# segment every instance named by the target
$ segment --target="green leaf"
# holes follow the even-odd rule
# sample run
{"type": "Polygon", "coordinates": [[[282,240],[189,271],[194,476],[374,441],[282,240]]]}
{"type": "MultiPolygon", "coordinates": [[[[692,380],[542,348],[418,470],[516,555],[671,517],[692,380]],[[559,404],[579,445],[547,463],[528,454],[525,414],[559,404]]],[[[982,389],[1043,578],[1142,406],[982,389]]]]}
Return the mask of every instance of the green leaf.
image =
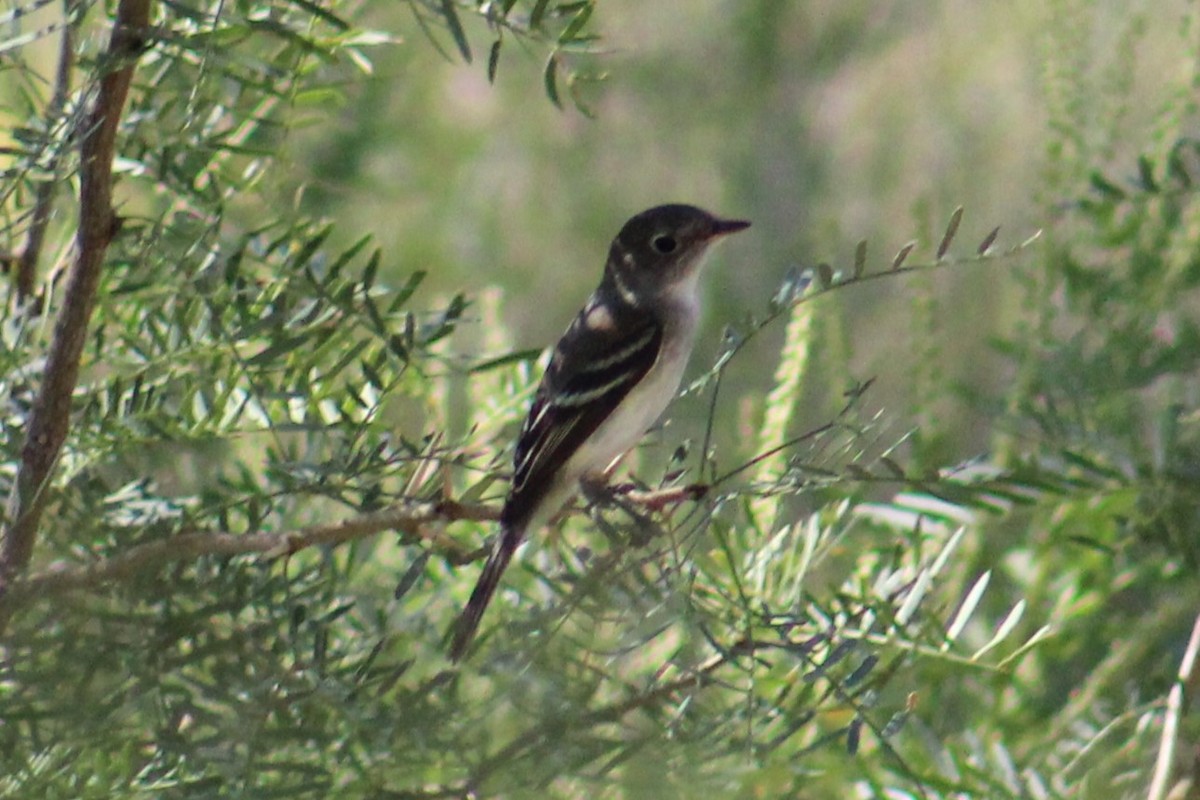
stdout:
{"type": "Polygon", "coordinates": [[[325,226],[318,231],[309,239],[305,242],[293,261],[295,267],[302,268],[310,261],[330,235],[333,229],[332,223],[325,226]]]}
{"type": "Polygon", "coordinates": [[[936,252],[936,258],[939,262],[944,258],[950,247],[957,232],[963,216],[964,210],[961,205],[953,211],[944,234],[936,252]]]}
{"type": "Polygon", "coordinates": [[[284,355],[297,349],[309,341],[312,337],[310,331],[301,334],[289,337],[273,343],[247,360],[247,364],[253,366],[261,366],[274,362],[284,355]]]}
{"type": "Polygon", "coordinates": [[[488,59],[487,72],[489,83],[494,83],[497,72],[502,41],[502,38],[497,38],[491,46],[488,59]]]}
{"type": "Polygon", "coordinates": [[[339,255],[329,266],[326,270],[327,280],[331,281],[336,279],[344,267],[358,255],[362,250],[373,238],[369,233],[361,237],[339,255]]]}
{"type": "Polygon", "coordinates": [[[1089,177],[1092,187],[1105,197],[1112,200],[1122,200],[1128,195],[1124,189],[1107,179],[1102,173],[1097,170],[1092,172],[1089,177]]]}
{"type": "Polygon", "coordinates": [[[410,275],[408,280],[403,287],[397,290],[389,306],[389,313],[395,313],[404,303],[408,301],[425,278],[427,273],[423,271],[415,271],[410,275]]]}
{"type": "Polygon", "coordinates": [[[393,593],[393,599],[399,600],[405,596],[425,573],[425,568],[432,556],[432,550],[423,550],[412,563],[398,582],[393,593]]]}
{"type": "Polygon", "coordinates": [[[452,36],[464,60],[468,63],[472,63],[472,53],[453,0],[442,0],[442,13],[452,36]]]}
{"type": "Polygon", "coordinates": [[[380,263],[381,257],[380,251],[376,250],[370,259],[364,269],[360,284],[361,291],[363,292],[364,296],[368,295],[375,281],[380,263]]]}
{"type": "Polygon", "coordinates": [[[581,8],[564,29],[558,37],[558,43],[563,44],[573,41],[590,18],[594,9],[593,4],[589,3],[581,8]]]}
{"type": "Polygon", "coordinates": [[[475,374],[482,373],[515,363],[536,361],[544,350],[540,349],[528,349],[510,353],[505,355],[484,361],[470,367],[468,373],[475,374]]]}
{"type": "Polygon", "coordinates": [[[1153,164],[1147,156],[1143,155],[1138,158],[1137,162],[1140,182],[1143,188],[1148,192],[1154,193],[1159,191],[1159,186],[1154,176],[1154,168],[1153,164]]]}
{"type": "Polygon", "coordinates": [[[529,25],[530,29],[536,29],[541,26],[545,12],[549,4],[549,0],[537,0],[530,14],[529,25]]]}
{"type": "Polygon", "coordinates": [[[854,279],[860,278],[864,271],[867,257],[867,242],[865,239],[860,241],[856,247],[854,263],[852,275],[854,279]]]}
{"type": "Polygon", "coordinates": [[[543,77],[545,90],[548,97],[555,106],[561,109],[562,105],[557,85],[558,71],[559,66],[557,53],[551,53],[547,60],[544,71],[543,77]]]}
{"type": "Polygon", "coordinates": [[[350,23],[337,16],[331,12],[323,8],[317,3],[306,0],[288,0],[289,3],[298,7],[323,20],[341,31],[348,31],[351,27],[350,23]]]}
{"type": "Polygon", "coordinates": [[[816,269],[819,286],[822,290],[826,290],[832,287],[834,280],[834,273],[832,267],[827,263],[821,262],[816,269]]]}

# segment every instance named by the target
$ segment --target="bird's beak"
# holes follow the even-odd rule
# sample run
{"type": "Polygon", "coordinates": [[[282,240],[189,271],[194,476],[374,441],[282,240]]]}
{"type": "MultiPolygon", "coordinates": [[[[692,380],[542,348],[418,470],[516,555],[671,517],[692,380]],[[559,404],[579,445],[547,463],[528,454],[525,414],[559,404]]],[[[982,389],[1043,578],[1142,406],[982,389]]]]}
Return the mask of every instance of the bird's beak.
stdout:
{"type": "Polygon", "coordinates": [[[748,221],[740,220],[734,220],[714,219],[709,238],[717,238],[741,231],[747,228],[752,224],[748,221]]]}

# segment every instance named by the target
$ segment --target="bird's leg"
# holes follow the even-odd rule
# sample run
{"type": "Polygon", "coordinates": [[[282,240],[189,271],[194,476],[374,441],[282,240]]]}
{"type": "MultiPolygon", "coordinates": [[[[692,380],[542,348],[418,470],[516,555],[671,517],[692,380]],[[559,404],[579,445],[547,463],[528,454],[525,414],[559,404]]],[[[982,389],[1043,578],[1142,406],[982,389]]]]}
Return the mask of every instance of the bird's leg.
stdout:
{"type": "MultiPolygon", "coordinates": [[[[597,522],[602,523],[598,511],[599,507],[608,504],[615,505],[631,517],[634,523],[634,529],[630,542],[635,546],[641,546],[645,544],[658,533],[658,526],[625,498],[638,490],[636,484],[631,483],[614,485],[609,484],[609,479],[622,459],[618,458],[603,471],[586,474],[580,478],[581,491],[592,510],[597,522]]],[[[608,525],[601,525],[601,529],[607,529],[608,525]]]]}
{"type": "Polygon", "coordinates": [[[608,483],[608,475],[602,472],[588,473],[580,478],[579,483],[582,496],[589,507],[600,505],[612,499],[613,492],[608,483]]]}
{"type": "Polygon", "coordinates": [[[666,507],[701,499],[706,495],[710,487],[705,484],[697,483],[646,491],[641,491],[634,489],[624,492],[626,499],[631,503],[648,509],[654,512],[662,512],[666,507]]]}
{"type": "MultiPolygon", "coordinates": [[[[624,456],[617,458],[606,470],[585,474],[580,480],[581,492],[589,505],[593,506],[608,502],[617,502],[617,498],[624,498],[630,504],[635,505],[653,512],[660,512],[668,507],[691,501],[697,501],[707,495],[710,488],[706,483],[694,483],[681,486],[666,487],[654,490],[642,490],[635,482],[610,483],[610,479],[624,456]]],[[[626,504],[617,503],[628,511],[632,512],[626,504]]]]}

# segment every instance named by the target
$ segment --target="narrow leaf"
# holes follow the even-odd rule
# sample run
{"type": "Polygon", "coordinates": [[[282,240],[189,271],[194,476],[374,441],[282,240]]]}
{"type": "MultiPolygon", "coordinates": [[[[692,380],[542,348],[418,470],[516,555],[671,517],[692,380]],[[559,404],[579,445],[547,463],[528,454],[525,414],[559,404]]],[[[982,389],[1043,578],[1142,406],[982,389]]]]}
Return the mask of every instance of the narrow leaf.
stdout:
{"type": "Polygon", "coordinates": [[[941,647],[943,651],[947,650],[952,642],[956,641],[977,608],[990,581],[991,570],[984,572],[976,581],[968,592],[955,616],[947,629],[946,640],[941,647]]]}
{"type": "Polygon", "coordinates": [[[399,600],[409,591],[424,574],[425,568],[432,555],[432,551],[424,550],[412,563],[398,582],[394,592],[394,599],[399,600]]]}
{"type": "Polygon", "coordinates": [[[502,39],[497,38],[491,46],[488,59],[487,72],[489,83],[494,83],[497,72],[502,39]]]}
{"type": "Polygon", "coordinates": [[[469,368],[468,372],[476,374],[515,363],[536,361],[543,351],[542,349],[527,349],[509,353],[501,356],[484,361],[469,368]]]}
{"type": "MultiPolygon", "coordinates": [[[[393,334],[387,340],[389,350],[397,357],[406,362],[410,360],[410,348],[408,343],[406,343],[406,338],[399,335],[393,334]]],[[[413,318],[409,316],[407,320],[410,324],[413,318]]],[[[408,337],[408,342],[412,342],[412,337],[408,337]]]]}
{"type": "Polygon", "coordinates": [[[348,22],[332,13],[322,8],[319,3],[308,0],[288,0],[288,2],[301,8],[313,15],[320,18],[341,31],[348,31],[351,27],[348,22]]]}
{"type": "Polygon", "coordinates": [[[1178,143],[1172,150],[1168,162],[1168,174],[1185,189],[1191,187],[1193,183],[1193,179],[1189,171],[1183,154],[1178,143]]]}
{"type": "Polygon", "coordinates": [[[1020,647],[996,665],[997,669],[1002,670],[1007,669],[1010,664],[1014,663],[1027,652],[1055,633],[1054,629],[1050,625],[1045,625],[1040,628],[1020,647]]]}
{"type": "Polygon", "coordinates": [[[361,288],[364,295],[368,295],[375,281],[380,263],[380,251],[376,250],[364,268],[361,283],[361,288]]]}
{"type": "Polygon", "coordinates": [[[850,755],[856,755],[860,746],[863,721],[861,717],[856,716],[849,725],[847,731],[847,753],[850,755]]]}
{"type": "Polygon", "coordinates": [[[267,364],[296,349],[310,340],[311,336],[308,332],[284,339],[273,343],[258,353],[248,359],[247,364],[251,366],[258,366],[267,364]]]}
{"type": "Polygon", "coordinates": [[[568,43],[575,39],[577,35],[587,22],[593,11],[594,7],[590,2],[580,8],[579,12],[573,17],[571,21],[562,32],[558,38],[558,43],[563,44],[568,43]]]}
{"type": "MultiPolygon", "coordinates": [[[[399,309],[401,305],[409,299],[426,277],[427,273],[419,270],[412,273],[404,286],[397,290],[389,306],[389,312],[394,312],[399,309]]],[[[377,250],[373,258],[378,258],[379,254],[377,250]]]]}
{"type": "Polygon", "coordinates": [[[376,369],[368,361],[364,360],[360,363],[360,368],[367,382],[374,388],[379,391],[384,391],[386,387],[385,382],[376,369]]]}
{"type": "Polygon", "coordinates": [[[363,248],[371,241],[372,237],[369,233],[368,235],[363,236],[347,249],[340,254],[335,261],[332,262],[326,270],[326,279],[331,281],[337,277],[345,266],[356,257],[363,248]]]}
{"type": "Polygon", "coordinates": [[[829,289],[833,284],[834,274],[831,266],[827,263],[821,262],[817,267],[817,271],[820,288],[825,289],[829,289]]]}
{"type": "Polygon", "coordinates": [[[1000,226],[996,226],[983,240],[977,250],[977,254],[981,256],[988,254],[992,247],[1000,231],[1000,226]]]}
{"type": "Polygon", "coordinates": [[[874,480],[874,477],[869,470],[863,468],[855,464],[847,464],[844,468],[845,473],[852,479],[867,482],[874,480]]]}
{"type": "Polygon", "coordinates": [[[1154,173],[1153,164],[1147,156],[1143,155],[1138,158],[1138,168],[1140,181],[1144,189],[1149,192],[1157,192],[1159,187],[1154,177],[1154,173]]]}
{"type": "Polygon", "coordinates": [[[909,716],[910,712],[905,709],[893,715],[884,726],[881,732],[881,736],[886,739],[891,737],[900,731],[907,720],[909,716]]]}
{"type": "Polygon", "coordinates": [[[910,241],[900,248],[893,260],[891,267],[892,270],[900,269],[910,254],[917,244],[917,241],[910,241]]]}
{"type": "MultiPolygon", "coordinates": [[[[332,229],[327,228],[305,243],[294,259],[293,265],[298,273],[307,267],[318,254],[323,243],[332,229]]],[[[324,259],[318,259],[318,263],[324,259]]]]}
{"type": "Polygon", "coordinates": [[[927,570],[921,570],[913,585],[896,614],[896,622],[902,626],[906,626],[915,614],[920,603],[926,595],[931,585],[932,579],[931,573],[927,570]]]}
{"type": "Polygon", "coordinates": [[[1026,605],[1026,600],[1019,600],[1001,622],[991,640],[982,647],[971,656],[972,661],[977,660],[1005,639],[1015,628],[1022,618],[1026,605]]]}
{"type": "Polygon", "coordinates": [[[442,0],[442,13],[451,34],[464,60],[468,63],[472,63],[472,53],[459,17],[452,0],[442,0]]]}
{"type": "Polygon", "coordinates": [[[1094,171],[1089,175],[1089,180],[1093,188],[1100,194],[1109,199],[1116,200],[1120,200],[1125,198],[1127,194],[1125,190],[1105,177],[1100,171],[1094,171]]]}
{"type": "Polygon", "coordinates": [[[557,85],[558,59],[556,53],[551,53],[547,60],[543,77],[545,90],[548,97],[555,106],[561,109],[562,105],[557,85]]]}
{"type": "Polygon", "coordinates": [[[862,662],[845,680],[843,685],[848,687],[853,686],[858,683],[870,674],[879,661],[879,657],[873,654],[867,656],[862,662]]]}
{"type": "Polygon", "coordinates": [[[864,239],[859,242],[856,248],[853,271],[852,276],[856,279],[861,277],[865,268],[867,253],[867,241],[864,239]]]}
{"type": "Polygon", "coordinates": [[[854,640],[843,640],[834,647],[826,657],[824,661],[802,676],[805,681],[811,683],[816,681],[825,675],[827,671],[838,663],[858,646],[858,642],[854,640]]]}
{"type": "Polygon", "coordinates": [[[954,211],[951,216],[946,230],[936,252],[936,259],[940,261],[947,253],[957,232],[963,216],[964,210],[962,206],[958,206],[954,211]]]}
{"type": "Polygon", "coordinates": [[[1042,237],[1043,230],[1039,229],[1030,236],[1015,248],[1014,251],[1019,251],[1026,248],[1042,237]]]}
{"type": "Polygon", "coordinates": [[[546,10],[549,4],[549,0],[537,0],[530,14],[529,25],[530,30],[540,27],[546,10]]]}

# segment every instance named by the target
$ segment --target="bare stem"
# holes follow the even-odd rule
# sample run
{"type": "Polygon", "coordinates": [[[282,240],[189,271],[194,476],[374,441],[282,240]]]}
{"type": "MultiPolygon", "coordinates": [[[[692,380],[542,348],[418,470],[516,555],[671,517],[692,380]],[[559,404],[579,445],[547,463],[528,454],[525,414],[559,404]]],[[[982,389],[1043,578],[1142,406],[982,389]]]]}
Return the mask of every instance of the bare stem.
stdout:
{"type": "MultiPolygon", "coordinates": [[[[118,127],[127,98],[137,56],[141,50],[149,21],[151,0],[120,0],[106,58],[112,69],[104,75],[81,132],[80,195],[80,222],[76,237],[75,254],[51,342],[40,389],[29,418],[21,461],[6,510],[6,525],[0,545],[0,600],[4,597],[13,581],[26,569],[31,559],[39,525],[47,500],[47,486],[69,429],[72,397],[77,383],[80,361],[106,252],[118,226],[112,205],[113,165],[118,127]]],[[[7,622],[0,614],[0,631],[7,622]]]]}
{"type": "Polygon", "coordinates": [[[206,556],[228,556],[260,554],[270,557],[286,556],[314,546],[335,545],[391,530],[401,531],[414,538],[433,542],[455,561],[471,561],[476,554],[441,536],[440,529],[431,523],[471,520],[483,521],[497,519],[499,509],[491,506],[442,501],[402,503],[378,512],[292,531],[237,534],[225,532],[190,532],[133,547],[119,555],[82,566],[60,566],[12,582],[0,603],[0,615],[9,616],[17,609],[35,600],[74,590],[89,589],[149,571],[170,563],[197,559],[206,556]]]}
{"type": "Polygon", "coordinates": [[[1200,617],[1197,617],[1177,675],[1177,681],[1169,691],[1165,707],[1160,745],[1147,796],[1149,800],[1164,800],[1172,787],[1170,783],[1172,772],[1176,765],[1176,751],[1179,746],[1179,725],[1186,708],[1185,693],[1187,688],[1194,685],[1193,674],[1200,652],[1200,617]]]}

